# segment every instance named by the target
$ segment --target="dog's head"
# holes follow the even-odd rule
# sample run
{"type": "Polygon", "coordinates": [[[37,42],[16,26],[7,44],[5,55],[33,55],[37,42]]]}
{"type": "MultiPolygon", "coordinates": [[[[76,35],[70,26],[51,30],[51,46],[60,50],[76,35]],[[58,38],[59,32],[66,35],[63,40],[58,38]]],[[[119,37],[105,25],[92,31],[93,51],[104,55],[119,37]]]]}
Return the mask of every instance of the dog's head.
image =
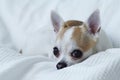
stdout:
{"type": "Polygon", "coordinates": [[[57,35],[56,36],[56,40],[55,45],[53,49],[53,53],[54,55],[58,60],[58,64],[56,65],[57,69],[61,69],[68,66],[72,65],[76,63],[78,63],[82,61],[88,57],[92,54],[93,54],[93,49],[96,44],[98,37],[98,33],[100,30],[100,23],[99,14],[99,10],[97,10],[91,14],[87,21],[88,22],[84,22],[75,20],[64,21],[56,12],[52,11],[51,14],[51,18],[54,29],[57,35]]]}

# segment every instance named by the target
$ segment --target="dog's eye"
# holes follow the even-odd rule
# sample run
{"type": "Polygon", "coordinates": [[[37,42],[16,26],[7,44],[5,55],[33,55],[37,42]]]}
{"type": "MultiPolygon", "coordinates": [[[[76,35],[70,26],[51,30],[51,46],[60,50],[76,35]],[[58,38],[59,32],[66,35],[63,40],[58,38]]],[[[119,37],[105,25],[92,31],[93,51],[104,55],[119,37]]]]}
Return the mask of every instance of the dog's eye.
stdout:
{"type": "Polygon", "coordinates": [[[74,50],[71,54],[71,56],[75,59],[81,58],[83,54],[81,51],[76,49],[77,50],[74,50]]]}
{"type": "Polygon", "coordinates": [[[54,47],[53,50],[54,55],[57,57],[59,57],[59,51],[57,47],[54,47]]]}

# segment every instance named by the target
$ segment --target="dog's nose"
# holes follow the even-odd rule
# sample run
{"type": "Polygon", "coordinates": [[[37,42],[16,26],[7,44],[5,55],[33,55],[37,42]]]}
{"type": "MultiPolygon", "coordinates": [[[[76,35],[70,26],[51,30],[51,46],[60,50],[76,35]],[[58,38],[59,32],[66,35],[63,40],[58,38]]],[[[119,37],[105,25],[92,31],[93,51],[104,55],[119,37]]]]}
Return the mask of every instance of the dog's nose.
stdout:
{"type": "Polygon", "coordinates": [[[67,65],[65,62],[60,62],[56,65],[57,69],[61,69],[68,66],[67,65]]]}

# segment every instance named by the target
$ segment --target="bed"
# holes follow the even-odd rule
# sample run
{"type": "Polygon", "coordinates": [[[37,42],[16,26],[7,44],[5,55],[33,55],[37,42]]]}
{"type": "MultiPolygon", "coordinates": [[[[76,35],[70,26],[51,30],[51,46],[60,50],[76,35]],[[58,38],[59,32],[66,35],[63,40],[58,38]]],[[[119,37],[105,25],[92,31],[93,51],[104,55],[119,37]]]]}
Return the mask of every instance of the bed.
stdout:
{"type": "Polygon", "coordinates": [[[120,15],[120,0],[70,0],[17,0],[0,0],[0,80],[54,80],[120,80],[120,30],[119,32],[120,26],[119,28],[120,23],[119,19],[120,15]],[[98,53],[94,55],[93,55],[84,61],[78,64],[59,70],[56,69],[55,64],[56,66],[56,62],[54,59],[50,58],[51,56],[53,46],[55,38],[55,34],[52,26],[50,18],[50,14],[51,10],[54,10],[60,14],[63,18],[65,20],[73,19],[78,20],[86,21],[86,20],[92,12],[97,9],[98,9],[100,10],[101,22],[102,29],[107,33],[107,35],[112,43],[113,47],[113,48],[98,53]],[[22,49],[23,54],[18,53],[22,49]]]}

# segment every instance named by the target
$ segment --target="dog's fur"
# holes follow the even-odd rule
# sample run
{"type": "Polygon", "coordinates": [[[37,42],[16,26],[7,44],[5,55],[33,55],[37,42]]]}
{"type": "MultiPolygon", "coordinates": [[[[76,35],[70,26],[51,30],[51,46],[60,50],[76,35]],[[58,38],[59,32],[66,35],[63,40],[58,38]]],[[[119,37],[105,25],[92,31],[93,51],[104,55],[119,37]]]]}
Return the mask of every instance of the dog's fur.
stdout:
{"type": "Polygon", "coordinates": [[[56,37],[55,48],[56,46],[59,50],[59,56],[55,58],[59,59],[58,60],[58,62],[65,62],[67,65],[68,66],[78,63],[82,61],[91,55],[97,52],[106,50],[107,49],[112,47],[111,44],[108,39],[105,33],[101,28],[100,23],[99,10],[97,10],[93,12],[90,16],[86,22],[74,20],[65,21],[54,11],[53,10],[51,14],[51,18],[53,25],[54,29],[57,35],[56,37]],[[81,58],[75,59],[70,55],[73,50],[74,50],[77,49],[81,51],[83,52],[81,53],[83,53],[81,58]]]}

